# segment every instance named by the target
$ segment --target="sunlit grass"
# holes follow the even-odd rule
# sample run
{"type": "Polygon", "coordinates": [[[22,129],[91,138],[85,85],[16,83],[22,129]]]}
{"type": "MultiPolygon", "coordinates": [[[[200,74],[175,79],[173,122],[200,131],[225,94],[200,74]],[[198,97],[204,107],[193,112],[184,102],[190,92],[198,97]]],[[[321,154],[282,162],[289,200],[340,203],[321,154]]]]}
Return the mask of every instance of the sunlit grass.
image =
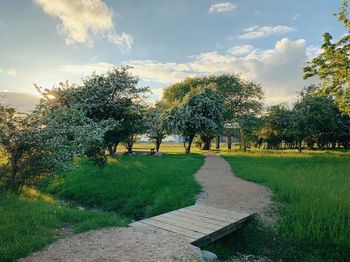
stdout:
{"type": "Polygon", "coordinates": [[[200,187],[193,176],[203,163],[203,157],[200,155],[192,154],[190,155],[166,155],[161,157],[141,156],[120,156],[114,159],[109,159],[108,164],[104,170],[101,170],[92,163],[86,160],[81,160],[74,172],[60,175],[46,187],[47,192],[54,194],[58,197],[86,207],[99,209],[109,211],[114,211],[121,215],[129,217],[133,219],[140,219],[183,207],[194,203],[196,196],[200,191],[200,187]]]}
{"type": "Polygon", "coordinates": [[[274,200],[283,203],[277,228],[280,245],[285,246],[277,252],[275,259],[282,259],[286,261],[305,261],[314,257],[342,261],[349,259],[350,249],[350,158],[348,152],[320,152],[314,151],[301,154],[296,152],[280,151],[262,151],[254,150],[248,153],[236,152],[224,152],[223,155],[231,165],[233,170],[236,175],[245,179],[266,185],[274,191],[274,200]],[[304,247],[301,251],[300,244],[304,247]]]}
{"type": "MultiPolygon", "coordinates": [[[[28,255],[34,251],[38,250],[45,246],[59,237],[58,233],[61,227],[71,228],[72,232],[76,233],[108,226],[126,226],[130,221],[120,217],[115,214],[109,213],[82,211],[75,209],[48,203],[41,200],[26,200],[23,194],[20,198],[16,195],[12,194],[0,194],[0,261],[12,261],[20,257],[28,255]]],[[[25,195],[31,195],[33,198],[33,192],[27,189],[25,195]]],[[[41,193],[34,193],[36,198],[41,193]]]]}
{"type": "Polygon", "coordinates": [[[45,194],[41,192],[36,189],[27,187],[23,187],[20,194],[20,199],[31,200],[40,200],[49,203],[53,204],[57,204],[57,200],[51,195],[49,194],[45,194]]]}
{"type": "MultiPolygon", "coordinates": [[[[160,147],[160,151],[161,153],[172,154],[183,154],[185,153],[185,149],[182,143],[162,143],[160,147]]],[[[136,152],[150,152],[151,148],[155,148],[155,145],[151,143],[136,143],[134,146],[133,150],[136,152]]],[[[201,153],[200,149],[194,145],[192,145],[191,149],[191,153],[201,153]]],[[[118,152],[124,152],[126,151],[125,146],[120,144],[118,147],[118,152]]]]}

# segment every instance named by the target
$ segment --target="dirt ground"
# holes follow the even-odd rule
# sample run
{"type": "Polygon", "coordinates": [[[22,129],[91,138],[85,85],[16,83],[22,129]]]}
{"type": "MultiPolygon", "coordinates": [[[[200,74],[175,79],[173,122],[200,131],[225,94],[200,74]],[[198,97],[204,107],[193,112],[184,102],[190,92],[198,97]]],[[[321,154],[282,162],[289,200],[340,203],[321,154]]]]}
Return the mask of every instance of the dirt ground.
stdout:
{"type": "Polygon", "coordinates": [[[205,158],[205,163],[197,173],[196,178],[203,187],[203,191],[206,192],[206,197],[196,203],[214,207],[248,213],[254,213],[263,214],[270,201],[271,194],[270,190],[263,186],[243,180],[233,175],[229,163],[221,157],[210,154],[205,158]]]}
{"type": "MultiPolygon", "coordinates": [[[[201,252],[199,248],[191,245],[179,235],[167,231],[144,225],[125,228],[113,228],[87,232],[68,237],[60,240],[27,258],[20,260],[27,262],[40,262],[55,261],[59,262],[96,261],[121,261],[125,262],[154,261],[198,261],[201,257],[201,252]]],[[[263,215],[265,208],[269,205],[269,201],[271,193],[267,188],[243,180],[233,176],[230,166],[224,159],[213,154],[209,154],[206,158],[205,163],[196,175],[197,180],[202,184],[204,192],[199,197],[197,204],[238,211],[249,213],[256,212],[263,215]]]]}

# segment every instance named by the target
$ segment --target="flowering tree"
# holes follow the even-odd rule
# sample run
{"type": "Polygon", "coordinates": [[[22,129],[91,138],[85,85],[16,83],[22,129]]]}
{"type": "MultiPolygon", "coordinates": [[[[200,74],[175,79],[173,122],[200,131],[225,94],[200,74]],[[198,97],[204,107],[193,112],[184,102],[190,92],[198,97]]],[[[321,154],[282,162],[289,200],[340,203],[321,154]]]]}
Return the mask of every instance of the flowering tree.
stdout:
{"type": "Polygon", "coordinates": [[[147,118],[148,125],[146,134],[149,139],[154,143],[156,147],[156,151],[159,152],[159,149],[163,139],[166,137],[167,133],[167,124],[164,112],[164,107],[161,103],[157,103],[155,107],[156,108],[151,108],[148,113],[147,118]]]}
{"type": "Polygon", "coordinates": [[[196,134],[198,134],[202,137],[208,137],[208,144],[204,145],[204,149],[209,149],[211,139],[221,132],[223,128],[224,118],[224,109],[223,98],[213,88],[207,87],[197,92],[193,92],[189,94],[184,98],[182,103],[173,108],[168,120],[171,132],[181,135],[184,139],[185,152],[190,153],[192,143],[196,134]]]}
{"type": "MultiPolygon", "coordinates": [[[[103,140],[103,134],[114,124],[110,120],[98,124],[85,117],[82,112],[74,108],[61,108],[53,111],[42,103],[34,112],[28,115],[20,115],[16,113],[14,109],[0,106],[0,146],[6,157],[7,161],[1,166],[0,179],[0,183],[6,188],[15,190],[19,190],[25,185],[32,184],[52,173],[53,171],[63,169],[68,169],[72,159],[76,156],[87,154],[88,150],[94,146],[101,144],[103,140]]],[[[101,161],[101,159],[97,158],[95,160],[101,161]]]]}

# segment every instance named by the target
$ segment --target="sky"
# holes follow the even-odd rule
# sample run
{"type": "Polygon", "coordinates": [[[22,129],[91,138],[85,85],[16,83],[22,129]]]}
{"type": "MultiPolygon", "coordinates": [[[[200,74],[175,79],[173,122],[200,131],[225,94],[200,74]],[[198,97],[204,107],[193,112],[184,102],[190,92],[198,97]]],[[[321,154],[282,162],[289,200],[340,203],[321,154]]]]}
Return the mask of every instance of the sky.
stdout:
{"type": "Polygon", "coordinates": [[[211,74],[238,73],[244,78],[261,84],[266,94],[265,101],[269,104],[292,101],[296,98],[297,92],[312,81],[302,80],[302,69],[310,59],[319,53],[323,32],[330,32],[336,39],[347,32],[333,14],[337,12],[340,1],[336,0],[235,0],[229,1],[201,0],[36,0],[0,0],[0,90],[37,94],[34,83],[45,88],[51,88],[61,82],[81,83],[81,79],[94,72],[103,73],[115,66],[130,65],[132,73],[140,77],[140,86],[149,86],[153,94],[149,96],[149,100],[158,100],[164,87],[188,77],[211,74]]]}

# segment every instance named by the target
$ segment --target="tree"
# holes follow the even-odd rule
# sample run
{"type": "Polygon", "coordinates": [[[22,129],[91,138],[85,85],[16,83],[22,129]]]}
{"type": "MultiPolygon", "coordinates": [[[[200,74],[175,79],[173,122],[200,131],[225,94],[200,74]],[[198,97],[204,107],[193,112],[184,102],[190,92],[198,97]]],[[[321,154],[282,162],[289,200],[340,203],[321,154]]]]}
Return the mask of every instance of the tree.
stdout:
{"type": "Polygon", "coordinates": [[[133,151],[133,147],[139,138],[139,135],[145,132],[147,128],[147,121],[146,117],[145,106],[142,104],[133,104],[129,111],[129,121],[123,121],[122,125],[123,124],[129,123],[127,124],[129,125],[123,126],[123,130],[125,130],[124,136],[126,136],[126,137],[123,141],[128,153],[131,154],[133,151]]]}
{"type": "Polygon", "coordinates": [[[241,115],[239,119],[238,120],[241,140],[241,146],[245,153],[251,142],[257,141],[257,132],[259,128],[261,125],[261,120],[253,113],[248,113],[244,115],[241,115]]]}
{"type": "Polygon", "coordinates": [[[231,139],[231,131],[238,123],[238,119],[243,115],[250,113],[259,114],[262,109],[262,100],[264,93],[260,85],[253,82],[244,80],[239,74],[225,74],[217,76],[205,76],[185,79],[184,81],[171,85],[164,90],[163,97],[163,101],[167,108],[170,108],[175,106],[182,101],[185,96],[192,92],[193,89],[203,88],[209,85],[215,85],[218,91],[224,99],[224,103],[225,113],[224,118],[227,136],[229,141],[228,146],[231,147],[230,137],[231,139]]]}
{"type": "Polygon", "coordinates": [[[291,110],[289,110],[287,106],[283,104],[278,104],[280,105],[275,105],[268,108],[266,114],[262,118],[262,123],[263,121],[262,127],[259,134],[263,141],[267,143],[267,147],[270,148],[279,149],[283,143],[291,145],[294,140],[294,136],[292,127],[293,125],[293,115],[291,110]]]}
{"type": "MultiPolygon", "coordinates": [[[[321,80],[322,84],[319,89],[320,94],[325,95],[330,95],[335,98],[335,100],[341,110],[348,115],[350,115],[350,59],[349,55],[350,51],[350,35],[349,32],[340,39],[339,41],[333,42],[333,36],[329,33],[323,33],[323,42],[321,46],[322,53],[313,59],[304,69],[304,77],[305,79],[316,76],[321,80]]],[[[348,14],[348,1],[344,0],[341,5],[339,13],[337,15],[338,20],[342,22],[345,27],[348,31],[350,30],[350,20],[347,18],[348,14]]]]}
{"type": "Polygon", "coordinates": [[[129,67],[123,67],[119,68],[115,68],[105,74],[99,74],[94,73],[90,76],[84,79],[82,86],[70,85],[66,82],[51,90],[46,90],[42,91],[38,88],[44,96],[50,98],[50,103],[53,108],[68,107],[66,108],[74,107],[83,112],[86,117],[97,123],[110,119],[114,120],[115,126],[109,130],[104,135],[104,145],[108,148],[110,156],[114,156],[119,143],[128,139],[135,134],[135,123],[139,121],[140,115],[144,112],[143,99],[143,94],[149,89],[145,88],[137,88],[138,78],[129,73],[129,67]]]}
{"type": "Polygon", "coordinates": [[[336,119],[335,117],[337,108],[331,97],[327,96],[319,96],[315,95],[315,85],[305,89],[301,93],[301,99],[295,103],[293,110],[294,117],[293,122],[293,128],[298,144],[299,149],[301,152],[301,145],[303,140],[306,143],[309,149],[312,149],[314,144],[317,143],[320,149],[324,149],[325,146],[330,139],[330,137],[336,128],[336,119]]]}
{"type": "Polygon", "coordinates": [[[67,169],[72,160],[75,156],[84,155],[87,150],[96,144],[100,144],[103,140],[103,134],[113,123],[109,121],[105,121],[102,125],[98,125],[82,115],[82,112],[74,108],[61,108],[53,111],[42,103],[34,112],[28,115],[20,115],[13,109],[0,106],[0,146],[6,155],[7,161],[2,168],[1,179],[7,189],[20,190],[24,185],[33,184],[39,179],[43,178],[49,175],[54,171],[67,169]]]}
{"type": "MultiPolygon", "coordinates": [[[[212,87],[205,87],[207,88],[200,89],[195,92],[190,93],[184,98],[182,102],[175,107],[173,107],[168,119],[169,127],[172,133],[180,134],[184,139],[185,152],[190,153],[192,143],[194,138],[197,133],[201,136],[214,137],[221,132],[223,128],[224,112],[223,99],[221,95],[217,93],[212,87]]],[[[211,146],[207,144],[205,147],[211,146]]]]}
{"type": "Polygon", "coordinates": [[[161,102],[158,102],[155,107],[150,109],[147,116],[148,122],[147,120],[148,125],[146,134],[149,139],[154,143],[156,147],[156,151],[159,152],[159,149],[163,139],[166,137],[167,133],[167,126],[165,114],[163,107],[164,107],[161,102]]]}

